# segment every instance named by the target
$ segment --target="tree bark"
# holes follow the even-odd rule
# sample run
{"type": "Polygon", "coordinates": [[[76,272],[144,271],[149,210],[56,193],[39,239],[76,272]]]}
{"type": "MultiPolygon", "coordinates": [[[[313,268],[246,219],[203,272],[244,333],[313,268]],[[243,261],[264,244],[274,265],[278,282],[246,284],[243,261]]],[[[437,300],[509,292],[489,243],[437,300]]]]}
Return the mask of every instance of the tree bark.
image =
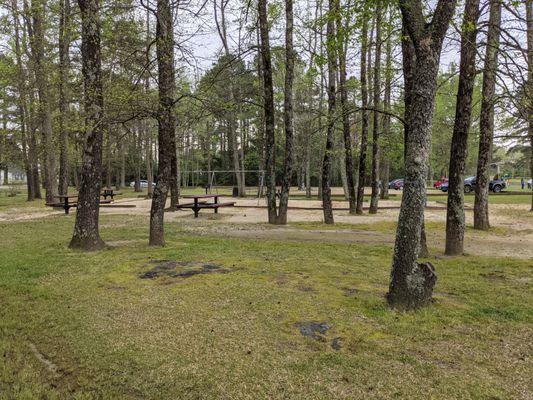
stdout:
{"type": "Polygon", "coordinates": [[[112,186],[112,162],[111,139],[111,130],[109,129],[109,125],[107,125],[105,130],[107,131],[107,135],[105,143],[106,163],[106,184],[105,184],[107,188],[111,188],[112,186]]]}
{"type": "MultiPolygon", "coordinates": [[[[344,150],[344,156],[345,160],[344,165],[345,170],[347,194],[349,205],[349,214],[356,214],[356,199],[354,173],[354,167],[350,121],[348,95],[347,85],[346,58],[347,49],[349,37],[347,29],[347,23],[343,25],[341,15],[338,9],[336,11],[337,15],[337,30],[339,54],[339,86],[342,118],[344,150]]],[[[337,7],[338,8],[338,0],[337,7]]]]}
{"type": "MultiPolygon", "coordinates": [[[[412,100],[414,95],[413,88],[415,83],[416,57],[414,45],[405,27],[402,27],[402,37],[403,35],[402,46],[403,69],[404,77],[404,165],[407,158],[407,144],[409,136],[411,115],[413,106],[413,102],[412,100]]],[[[420,233],[420,246],[419,257],[427,257],[429,254],[426,237],[425,228],[425,223],[423,218],[422,227],[420,233]]]]}
{"type": "Polygon", "coordinates": [[[477,23],[480,13],[479,6],[480,0],[466,0],[461,37],[461,54],[458,91],[457,96],[455,120],[450,154],[449,181],[447,204],[445,255],[458,255],[463,254],[464,248],[465,216],[464,211],[464,178],[468,144],[468,138],[471,122],[473,93],[476,75],[476,55],[477,23]]]}
{"type": "Polygon", "coordinates": [[[331,192],[331,182],[332,160],[334,144],[335,115],[336,92],[337,58],[335,35],[335,18],[334,14],[337,10],[336,0],[330,0],[327,27],[327,39],[326,48],[328,64],[328,84],[327,91],[328,103],[327,126],[326,143],[323,161],[322,174],[322,194],[324,221],[327,224],[333,224],[334,220],[332,207],[331,192]]]}
{"type": "Polygon", "coordinates": [[[34,184],[32,166],[28,153],[27,132],[27,102],[26,75],[22,61],[22,51],[21,47],[18,2],[17,0],[12,0],[12,11],[14,23],[15,56],[17,71],[17,88],[19,95],[17,105],[17,111],[18,111],[22,143],[22,148],[24,156],[24,163],[27,181],[27,201],[32,201],[35,199],[34,184]]]}
{"type": "Polygon", "coordinates": [[[60,195],[66,195],[68,191],[68,131],[66,124],[68,117],[69,106],[68,101],[68,73],[69,65],[70,27],[70,0],[60,0],[60,9],[59,46],[59,133],[60,155],[59,178],[59,183],[58,190],[60,195]]]}
{"type": "Polygon", "coordinates": [[[368,17],[362,16],[364,17],[361,35],[361,46],[360,69],[361,103],[362,108],[361,113],[361,144],[359,157],[358,184],[356,206],[356,214],[363,214],[363,208],[364,192],[366,169],[366,161],[368,142],[369,116],[368,109],[368,94],[367,71],[368,36],[368,17]]]}
{"type": "Polygon", "coordinates": [[[287,212],[292,171],[293,157],[293,138],[294,134],[293,117],[293,92],[294,70],[294,58],[295,58],[293,46],[293,0],[285,0],[286,16],[285,45],[285,79],[284,104],[285,149],[284,165],[282,181],[278,214],[276,220],[277,224],[287,224],[287,212]]]}
{"type": "Polygon", "coordinates": [[[146,119],[143,124],[144,128],[145,142],[145,162],[147,181],[147,198],[152,198],[153,194],[153,153],[152,148],[153,150],[152,142],[151,131],[149,123],[146,119]]]}
{"type": "Polygon", "coordinates": [[[174,145],[175,147],[172,152],[171,165],[170,187],[171,195],[171,202],[170,206],[173,211],[179,203],[180,190],[178,176],[178,156],[176,147],[174,139],[174,145]]]}
{"type": "Polygon", "coordinates": [[[261,52],[264,98],[265,143],[265,160],[266,172],[265,176],[267,192],[268,222],[274,225],[277,216],[276,207],[275,157],[275,116],[273,83],[270,45],[268,33],[269,29],[267,15],[267,0],[258,0],[258,8],[259,24],[261,43],[261,52]]]}
{"type": "MultiPolygon", "coordinates": [[[[388,7],[389,13],[387,32],[386,49],[385,84],[383,106],[385,112],[390,113],[391,111],[391,103],[392,83],[394,72],[392,65],[393,58],[392,51],[393,31],[394,27],[393,22],[394,14],[391,7],[388,7]]],[[[390,177],[390,161],[388,151],[383,151],[381,156],[383,160],[382,167],[382,176],[381,199],[389,199],[389,189],[388,184],[390,177]]],[[[391,129],[391,117],[388,113],[383,116],[383,135],[388,144],[385,149],[390,151],[391,129]]]]}
{"type": "Polygon", "coordinates": [[[498,56],[500,40],[501,12],[501,0],[490,0],[490,9],[489,24],[487,36],[487,42],[483,75],[482,100],[480,118],[480,133],[475,191],[474,212],[474,228],[481,230],[488,230],[490,226],[488,209],[489,173],[489,165],[491,156],[494,128],[494,108],[496,99],[495,92],[496,76],[498,64],[498,56]]]}
{"type": "Polygon", "coordinates": [[[121,142],[119,150],[120,152],[120,185],[121,187],[125,187],[126,185],[125,181],[126,165],[125,157],[126,153],[125,148],[123,143],[121,142]]]}
{"type": "MultiPolygon", "coordinates": [[[[380,113],[374,110],[373,116],[372,171],[372,188],[369,211],[370,214],[376,214],[378,209],[379,191],[380,191],[379,182],[379,168],[380,148],[379,144],[380,126],[380,113]]],[[[375,50],[373,96],[373,106],[375,110],[380,109],[381,97],[381,52],[382,44],[381,31],[383,7],[379,0],[376,6],[376,27],[375,50]]]]}
{"type": "Polygon", "coordinates": [[[443,40],[456,7],[457,0],[439,0],[434,13],[432,21],[428,24],[423,13],[422,0],[400,0],[403,24],[414,46],[416,57],[411,98],[412,104],[409,121],[405,167],[406,172],[404,190],[398,223],[390,284],[387,299],[391,306],[400,309],[415,309],[431,302],[433,288],[436,281],[436,276],[433,266],[429,263],[417,263],[420,250],[426,192],[425,181],[427,174],[435,96],[437,88],[437,77],[443,40]]]}
{"type": "Polygon", "coordinates": [[[83,152],[81,180],[78,201],[78,205],[73,236],[69,247],[87,250],[97,250],[103,247],[104,243],[100,237],[98,228],[99,216],[99,203],[101,183],[101,177],[104,107],[102,84],[101,61],[100,32],[99,0],[78,0],[82,21],[82,69],[84,81],[85,138],[83,152]]]}
{"type": "Polygon", "coordinates": [[[165,245],[164,236],[164,210],[168,193],[172,169],[172,159],[175,155],[175,127],[176,123],[173,109],[175,88],[173,23],[169,0],[157,0],[157,12],[156,39],[159,85],[158,135],[158,150],[159,160],[157,178],[157,184],[153,193],[150,217],[150,237],[149,244],[153,246],[161,246],[165,245]]]}
{"type": "MultiPolygon", "coordinates": [[[[533,179],[533,0],[526,0],[527,35],[527,100],[527,117],[528,127],[529,145],[531,153],[531,157],[529,161],[529,170],[531,179],[533,179]]],[[[532,192],[531,193],[531,207],[530,211],[533,211],[533,185],[531,185],[532,192]]]]}
{"type": "Polygon", "coordinates": [[[50,203],[54,201],[54,197],[57,192],[56,171],[56,160],[53,142],[52,117],[51,112],[49,86],[48,75],[47,71],[48,67],[45,60],[45,38],[46,34],[45,21],[45,0],[32,0],[31,5],[31,13],[33,24],[33,33],[30,37],[30,42],[39,102],[39,116],[41,131],[45,178],[44,183],[46,191],[46,201],[50,203]]]}

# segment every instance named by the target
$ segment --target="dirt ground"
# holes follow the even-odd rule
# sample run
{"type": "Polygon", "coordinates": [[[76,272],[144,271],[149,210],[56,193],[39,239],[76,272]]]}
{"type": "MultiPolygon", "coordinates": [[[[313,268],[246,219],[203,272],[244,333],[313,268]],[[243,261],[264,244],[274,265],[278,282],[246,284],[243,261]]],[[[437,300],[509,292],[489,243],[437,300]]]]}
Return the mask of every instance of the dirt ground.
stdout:
{"type": "MultiPolygon", "coordinates": [[[[334,211],[335,222],[341,224],[341,228],[330,227],[321,229],[314,226],[310,229],[290,223],[319,223],[323,221],[320,201],[308,200],[290,200],[289,207],[317,208],[315,210],[289,209],[288,218],[289,226],[268,226],[265,200],[251,199],[237,199],[235,207],[220,208],[218,214],[214,214],[212,210],[201,211],[198,219],[193,218],[192,210],[183,210],[165,213],[165,222],[187,222],[183,228],[203,234],[211,234],[245,238],[317,241],[361,242],[393,246],[395,235],[393,223],[397,221],[400,203],[396,201],[380,201],[381,210],[375,215],[370,215],[365,211],[364,215],[354,216],[343,210],[334,211]],[[379,227],[372,229],[372,224],[378,223],[379,227]]],[[[479,232],[468,228],[465,238],[465,253],[472,255],[533,259],[533,216],[528,211],[528,205],[492,204],[490,208],[491,232],[479,232]]],[[[437,256],[442,256],[445,235],[444,228],[446,212],[445,207],[441,202],[429,201],[425,216],[427,223],[438,223],[438,229],[428,229],[428,242],[431,248],[435,249],[437,256]]],[[[110,214],[149,216],[151,201],[143,198],[135,199],[116,199],[112,208],[100,208],[103,215],[110,214]],[[120,208],[119,205],[135,205],[135,208],[120,208]]],[[[34,219],[58,214],[63,211],[22,207],[0,213],[0,221],[12,221],[34,219]]],[[[473,226],[473,213],[470,207],[466,212],[467,224],[473,226]]],[[[347,202],[333,201],[334,208],[347,208],[347,202]]],[[[220,202],[235,200],[221,197],[220,202]]],[[[73,209],[69,218],[73,218],[73,209]]]]}
{"type": "MultiPolygon", "coordinates": [[[[372,230],[372,224],[384,222],[397,222],[400,203],[396,201],[380,201],[380,207],[385,207],[375,215],[368,215],[354,216],[343,210],[334,211],[335,223],[355,225],[352,229],[342,225],[342,229],[303,229],[296,226],[267,226],[267,215],[265,207],[265,200],[249,199],[238,199],[234,208],[228,207],[219,209],[218,216],[210,210],[201,211],[198,219],[194,219],[191,210],[183,210],[165,214],[166,221],[187,221],[186,229],[202,232],[206,234],[218,234],[236,237],[264,239],[305,240],[355,242],[362,242],[389,245],[394,245],[395,232],[392,225],[390,231],[372,230]],[[361,230],[357,225],[367,225],[361,230]]],[[[496,204],[491,206],[491,222],[493,229],[489,232],[477,232],[471,229],[467,231],[465,239],[465,250],[467,254],[489,256],[533,259],[533,217],[520,219],[505,211],[509,210],[527,213],[528,205],[506,205],[496,204]]],[[[288,215],[289,223],[319,223],[323,221],[320,201],[306,200],[291,200],[288,207],[316,207],[316,210],[290,209],[288,215]]],[[[151,201],[143,199],[117,200],[117,203],[136,204],[135,208],[124,209],[118,208],[103,208],[101,213],[149,215],[151,201]]],[[[429,200],[425,215],[426,221],[444,224],[446,215],[445,205],[429,200]]],[[[428,241],[431,247],[438,249],[444,249],[444,225],[440,229],[428,230],[428,241]]],[[[467,224],[473,225],[473,213],[470,207],[466,212],[467,224]]],[[[347,208],[347,202],[333,202],[334,208],[347,208]]],[[[236,200],[222,197],[221,202],[236,200]]]]}

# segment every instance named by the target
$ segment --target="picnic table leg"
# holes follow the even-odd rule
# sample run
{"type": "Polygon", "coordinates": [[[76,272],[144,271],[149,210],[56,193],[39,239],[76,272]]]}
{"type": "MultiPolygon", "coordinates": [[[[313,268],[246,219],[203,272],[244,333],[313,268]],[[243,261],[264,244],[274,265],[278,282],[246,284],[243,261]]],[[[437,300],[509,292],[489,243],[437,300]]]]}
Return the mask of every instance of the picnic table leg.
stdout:
{"type": "MultiPolygon", "coordinates": [[[[214,204],[218,204],[218,196],[215,196],[214,199],[214,204]]],[[[217,214],[218,214],[218,207],[215,207],[214,209],[214,213],[217,214]]]]}
{"type": "Polygon", "coordinates": [[[68,197],[65,197],[64,200],[64,208],[65,214],[69,214],[68,197]]]}
{"type": "Polygon", "coordinates": [[[195,216],[195,218],[198,218],[199,209],[198,204],[198,198],[195,198],[194,201],[194,205],[193,209],[195,216]]]}

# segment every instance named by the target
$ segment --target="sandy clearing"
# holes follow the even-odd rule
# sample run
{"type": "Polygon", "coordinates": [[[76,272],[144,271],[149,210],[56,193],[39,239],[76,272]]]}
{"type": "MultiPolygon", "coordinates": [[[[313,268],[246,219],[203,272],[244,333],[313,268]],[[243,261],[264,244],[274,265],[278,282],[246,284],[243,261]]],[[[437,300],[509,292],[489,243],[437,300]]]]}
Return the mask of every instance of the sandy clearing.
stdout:
{"type": "MultiPolygon", "coordinates": [[[[340,242],[358,242],[394,246],[395,232],[380,232],[358,229],[358,225],[369,225],[380,222],[397,222],[400,202],[396,201],[380,201],[382,207],[395,207],[395,209],[383,209],[376,215],[363,214],[359,216],[349,215],[348,211],[340,210],[334,212],[335,222],[354,225],[354,229],[302,229],[293,226],[275,227],[268,225],[266,209],[256,207],[265,205],[265,201],[256,199],[236,199],[238,207],[233,208],[229,207],[219,209],[219,215],[210,210],[201,211],[199,219],[195,219],[191,210],[183,210],[165,213],[166,222],[188,221],[183,228],[201,234],[218,235],[242,238],[278,240],[302,240],[340,242]]],[[[514,205],[492,204],[491,209],[491,223],[493,227],[504,229],[487,232],[468,231],[465,240],[465,253],[474,255],[533,259],[533,217],[528,216],[528,205],[514,205]],[[515,211],[524,211],[523,218],[510,217],[515,211]]],[[[288,216],[289,222],[323,222],[320,200],[290,200],[289,207],[316,207],[316,210],[290,209],[288,216]]],[[[152,200],[141,198],[117,199],[114,204],[136,205],[136,208],[101,208],[101,215],[136,215],[148,217],[152,200]]],[[[61,210],[26,208],[11,209],[0,214],[0,221],[14,221],[35,219],[53,215],[63,215],[61,210]]],[[[440,209],[426,209],[425,215],[426,221],[445,223],[445,205],[429,200],[428,205],[440,209]]],[[[427,242],[435,249],[444,249],[444,231],[430,231],[427,242]]],[[[466,210],[467,224],[473,225],[473,210],[466,210]]],[[[346,202],[333,201],[333,206],[343,208],[347,206],[346,202]]],[[[236,200],[221,197],[220,202],[236,200]]],[[[107,226],[102,224],[103,230],[107,226]]]]}

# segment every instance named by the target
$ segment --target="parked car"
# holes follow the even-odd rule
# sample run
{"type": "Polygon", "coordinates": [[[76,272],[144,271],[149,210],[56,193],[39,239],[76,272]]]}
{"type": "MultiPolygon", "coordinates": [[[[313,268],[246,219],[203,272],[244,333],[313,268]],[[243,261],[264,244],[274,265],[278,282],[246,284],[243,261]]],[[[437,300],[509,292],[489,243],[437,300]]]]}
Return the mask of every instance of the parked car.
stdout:
{"type": "MultiPolygon", "coordinates": [[[[140,180],[139,183],[141,188],[147,188],[148,186],[148,181],[146,180],[140,180]]],[[[129,186],[132,188],[136,187],[135,186],[135,181],[131,181],[129,186]]],[[[152,182],[152,186],[154,189],[156,185],[155,182],[152,182]]]]}
{"type": "Polygon", "coordinates": [[[388,185],[389,189],[401,190],[403,188],[404,184],[404,180],[403,178],[399,178],[391,181],[390,181],[388,185]]]}
{"type": "MultiPolygon", "coordinates": [[[[495,193],[499,193],[508,186],[505,181],[501,179],[494,179],[489,182],[489,190],[495,193]]],[[[470,193],[475,190],[476,180],[476,176],[472,176],[464,179],[464,193],[470,193]]],[[[444,192],[448,191],[449,182],[441,184],[440,189],[444,192]]]]}
{"type": "Polygon", "coordinates": [[[447,179],[449,178],[441,178],[441,179],[435,182],[433,186],[434,186],[435,189],[440,189],[441,185],[443,184],[447,184],[449,180],[447,179]]]}

